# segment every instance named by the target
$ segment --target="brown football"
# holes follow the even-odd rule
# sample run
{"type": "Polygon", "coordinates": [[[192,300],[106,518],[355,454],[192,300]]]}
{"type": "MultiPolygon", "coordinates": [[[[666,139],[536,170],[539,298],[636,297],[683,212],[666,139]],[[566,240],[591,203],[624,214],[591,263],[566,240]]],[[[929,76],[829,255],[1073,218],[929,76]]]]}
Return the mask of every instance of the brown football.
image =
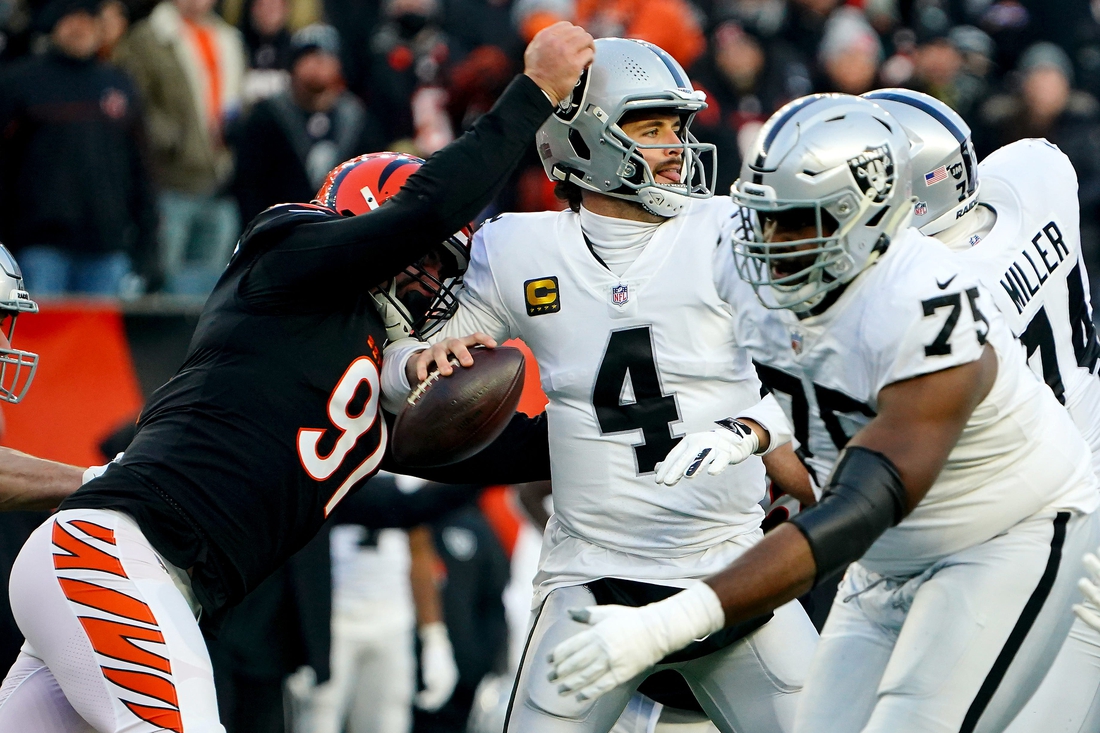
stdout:
{"type": "Polygon", "coordinates": [[[475,362],[471,367],[457,366],[451,376],[443,377],[436,370],[414,389],[396,419],[391,438],[393,455],[397,462],[412,467],[431,467],[448,465],[466,459],[482,450],[500,435],[511,419],[517,407],[524,386],[525,358],[519,349],[503,346],[491,349],[478,348],[470,350],[475,362]]]}

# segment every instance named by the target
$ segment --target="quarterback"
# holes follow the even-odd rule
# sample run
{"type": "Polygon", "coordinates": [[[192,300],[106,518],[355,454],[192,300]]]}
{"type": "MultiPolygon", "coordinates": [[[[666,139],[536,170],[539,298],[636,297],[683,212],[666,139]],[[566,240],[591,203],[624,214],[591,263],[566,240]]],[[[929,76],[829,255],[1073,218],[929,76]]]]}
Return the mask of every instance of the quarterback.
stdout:
{"type": "Polygon", "coordinates": [[[786,353],[813,391],[828,437],[841,449],[818,505],[802,512],[705,584],[707,605],[723,617],[713,626],[685,615],[676,596],[644,608],[589,607],[574,614],[595,626],[555,648],[552,665],[565,694],[596,695],[692,639],[773,608],[848,565],[802,695],[797,731],[1003,730],[1021,709],[1053,661],[1071,624],[1070,608],[1082,553],[1097,542],[1097,485],[1089,450],[1068,413],[1034,376],[977,272],[940,243],[908,227],[913,211],[909,141],[900,122],[871,101],[840,95],[819,95],[795,101],[772,116],[750,150],[732,196],[750,211],[747,231],[735,231],[719,290],[734,294],[746,280],[786,326],[786,353]]]}
{"type": "MultiPolygon", "coordinates": [[[[564,183],[571,211],[502,215],[476,233],[457,313],[443,328],[441,337],[482,331],[488,344],[521,337],[536,356],[546,394],[555,513],[545,530],[532,626],[506,723],[508,733],[607,732],[652,670],[675,669],[685,678],[705,712],[722,732],[790,731],[803,676],[817,636],[798,602],[769,609],[666,659],[654,658],[599,700],[560,697],[546,661],[551,648],[581,628],[566,612],[571,607],[596,603],[638,605],[670,596],[692,599],[699,582],[760,541],[765,467],[759,456],[789,441],[787,423],[775,399],[765,396],[746,352],[732,339],[734,314],[713,285],[712,258],[733,208],[727,198],[713,199],[701,157],[711,150],[689,135],[690,118],[705,105],[677,63],[658,47],[634,40],[599,39],[594,64],[571,98],[539,131],[535,140],[549,177],[564,183]],[[681,437],[719,422],[722,437],[706,454],[681,437]],[[697,475],[690,486],[673,489],[660,482],[676,471],[697,475]],[[686,460],[658,465],[679,442],[686,460]]],[[[422,380],[433,362],[446,374],[447,338],[410,360],[422,380]]],[[[383,385],[404,393],[403,355],[387,355],[383,385]]],[[[687,616],[715,612],[703,604],[684,605],[687,616]]],[[[782,455],[798,465],[788,445],[782,455]]]]}

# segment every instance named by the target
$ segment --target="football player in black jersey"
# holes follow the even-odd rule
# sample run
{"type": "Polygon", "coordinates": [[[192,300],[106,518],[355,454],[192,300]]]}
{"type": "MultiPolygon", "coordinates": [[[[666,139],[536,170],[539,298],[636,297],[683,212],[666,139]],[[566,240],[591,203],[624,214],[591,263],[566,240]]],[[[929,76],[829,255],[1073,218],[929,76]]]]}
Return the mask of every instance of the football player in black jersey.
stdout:
{"type": "MultiPolygon", "coordinates": [[[[215,617],[250,591],[312,537],[337,503],[377,471],[385,457],[387,426],[379,411],[379,371],[387,330],[376,297],[423,327],[446,306],[445,281],[460,269],[461,237],[454,235],[491,200],[556,104],[570,92],[593,56],[592,36],[568,23],[555,24],[535,37],[525,55],[525,70],[472,129],[422,166],[405,156],[353,161],[335,170],[316,203],[275,206],[251,222],[204,309],[182,368],[148,402],[126,455],[71,496],[27,541],[12,571],[10,594],[13,611],[27,642],[0,689],[0,732],[166,730],[182,733],[221,731],[209,661],[195,617],[201,612],[215,617]],[[390,179],[405,184],[387,201],[390,179]]],[[[506,433],[507,452],[493,448],[440,474],[460,483],[468,476],[510,483],[548,476],[544,423],[518,417],[506,433]]]]}

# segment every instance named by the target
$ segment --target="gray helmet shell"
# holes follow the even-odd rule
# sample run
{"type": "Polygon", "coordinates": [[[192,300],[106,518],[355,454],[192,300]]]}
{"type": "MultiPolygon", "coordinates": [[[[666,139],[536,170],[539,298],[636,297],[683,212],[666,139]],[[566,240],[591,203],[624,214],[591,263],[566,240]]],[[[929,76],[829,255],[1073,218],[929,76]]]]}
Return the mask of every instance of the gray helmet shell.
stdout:
{"type": "Polygon", "coordinates": [[[6,319],[8,348],[0,348],[0,401],[18,403],[23,399],[35,375],[38,363],[38,354],[11,348],[17,318],[20,313],[36,313],[39,307],[30,297],[26,290],[18,263],[6,247],[0,244],[0,315],[6,319]]]}
{"type": "Polygon", "coordinates": [[[800,98],[780,109],[768,120],[745,155],[740,177],[730,190],[733,201],[743,207],[742,226],[732,233],[734,259],[741,277],[751,284],[765,307],[808,311],[820,303],[829,291],[851,280],[877,259],[912,216],[909,143],[900,124],[875,103],[851,95],[821,94],[800,98]],[[817,228],[816,237],[772,243],[761,222],[773,214],[797,209],[812,212],[817,228]],[[809,263],[788,274],[793,264],[809,263]],[[836,231],[826,233],[834,222],[836,231]]]}
{"type": "Polygon", "coordinates": [[[862,95],[885,109],[902,125],[910,141],[913,192],[916,197],[913,224],[927,235],[933,235],[951,226],[977,205],[980,185],[970,128],[962,118],[946,104],[926,94],[906,89],[881,89],[862,95]]]}
{"type": "Polygon", "coordinates": [[[667,52],[645,41],[617,38],[597,39],[594,64],[582,75],[571,96],[563,101],[537,132],[536,141],[543,167],[552,181],[570,181],[583,189],[637,202],[654,214],[668,218],[681,212],[689,198],[711,198],[715,184],[714,145],[699,142],[688,129],[695,113],[706,108],[705,93],[694,90],[684,70],[667,52]],[[680,146],[640,144],[627,136],[617,124],[628,111],[657,108],[681,114],[680,146]],[[658,183],[640,151],[647,149],[671,150],[680,147],[683,164],[680,184],[658,183]],[[711,159],[709,174],[701,158],[709,152],[711,159]]]}

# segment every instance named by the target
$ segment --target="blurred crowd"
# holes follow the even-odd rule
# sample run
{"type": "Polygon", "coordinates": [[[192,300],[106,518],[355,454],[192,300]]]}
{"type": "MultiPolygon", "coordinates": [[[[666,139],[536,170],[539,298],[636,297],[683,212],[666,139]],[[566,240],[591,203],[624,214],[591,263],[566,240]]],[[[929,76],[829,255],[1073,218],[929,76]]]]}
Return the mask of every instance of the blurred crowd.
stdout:
{"type": "MultiPolygon", "coordinates": [[[[1079,173],[1084,245],[1091,264],[1100,266],[1100,2],[1093,0],[448,0],[0,0],[0,240],[16,252],[34,297],[76,293],[131,297],[155,291],[201,297],[210,290],[244,226],[256,213],[277,202],[309,200],[332,165],[358,154],[390,148],[426,156],[445,145],[488,108],[521,66],[524,43],[543,27],[563,18],[577,22],[596,35],[645,38],[670,51],[707,93],[710,106],[695,119],[696,135],[718,145],[718,191],[736,179],[741,153],[768,115],[793,98],[815,91],[862,92],[882,86],[905,86],[931,94],[955,108],[971,125],[979,156],[1021,137],[1045,136],[1066,151],[1079,173]]],[[[502,211],[560,208],[533,152],[493,207],[502,211]]]]}

